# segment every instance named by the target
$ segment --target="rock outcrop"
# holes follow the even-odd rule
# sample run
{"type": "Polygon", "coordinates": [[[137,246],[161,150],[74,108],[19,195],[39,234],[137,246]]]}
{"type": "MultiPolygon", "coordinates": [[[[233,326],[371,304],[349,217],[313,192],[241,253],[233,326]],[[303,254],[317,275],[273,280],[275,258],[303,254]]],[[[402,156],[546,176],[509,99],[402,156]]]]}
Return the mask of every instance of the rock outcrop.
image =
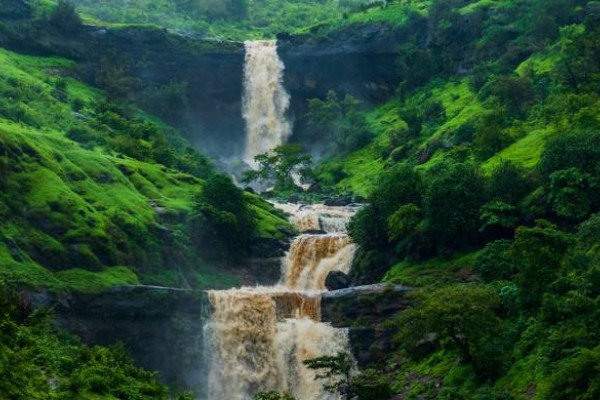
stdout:
{"type": "Polygon", "coordinates": [[[392,330],[384,327],[383,322],[409,306],[411,302],[405,296],[413,290],[408,287],[397,285],[375,284],[376,285],[359,286],[323,293],[321,306],[322,320],[330,322],[334,327],[348,328],[353,352],[361,367],[372,363],[382,362],[389,353],[392,346],[392,330]]]}
{"type": "Polygon", "coordinates": [[[350,285],[350,280],[347,274],[340,271],[331,271],[328,275],[325,281],[325,286],[328,290],[332,291],[337,290],[348,288],[350,285]]]}
{"type": "Polygon", "coordinates": [[[175,289],[147,286],[116,288],[108,292],[95,295],[87,294],[58,295],[38,292],[28,294],[36,306],[53,307],[56,323],[89,345],[110,345],[121,341],[129,349],[137,364],[150,370],[157,371],[161,380],[173,389],[195,391],[200,397],[206,385],[203,380],[206,376],[204,347],[203,343],[205,318],[209,312],[206,293],[175,289]]]}

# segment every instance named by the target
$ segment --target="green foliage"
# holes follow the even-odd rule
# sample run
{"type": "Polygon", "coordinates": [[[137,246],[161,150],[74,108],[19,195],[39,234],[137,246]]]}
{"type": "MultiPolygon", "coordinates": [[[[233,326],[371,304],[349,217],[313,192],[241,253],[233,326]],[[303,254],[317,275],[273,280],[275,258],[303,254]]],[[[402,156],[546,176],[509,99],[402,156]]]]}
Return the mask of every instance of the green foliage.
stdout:
{"type": "Polygon", "coordinates": [[[496,313],[500,303],[499,295],[488,287],[475,285],[458,285],[435,289],[427,292],[420,292],[414,300],[414,305],[397,316],[395,323],[398,328],[397,339],[403,348],[410,354],[416,355],[419,343],[424,340],[433,336],[442,347],[454,350],[458,353],[461,361],[467,363],[472,363],[477,373],[483,377],[496,374],[500,372],[494,364],[494,357],[496,357],[493,338],[500,325],[500,320],[496,313]]]}
{"type": "Polygon", "coordinates": [[[598,176],[600,169],[600,131],[579,131],[562,134],[551,139],[545,147],[542,156],[539,167],[540,172],[545,178],[549,178],[552,173],[558,171],[570,168],[577,168],[583,173],[588,173],[594,176],[598,176]]]}
{"type": "Polygon", "coordinates": [[[493,170],[488,183],[488,189],[491,199],[498,200],[513,205],[517,205],[525,196],[530,190],[530,185],[525,176],[525,171],[520,167],[509,161],[503,161],[493,170]]]}
{"type": "Polygon", "coordinates": [[[582,220],[589,216],[591,210],[596,209],[598,205],[598,197],[600,193],[600,183],[597,178],[587,173],[582,173],[578,168],[571,168],[554,172],[550,176],[550,186],[549,201],[551,202],[553,210],[558,216],[575,220],[582,220]]]}
{"type": "Polygon", "coordinates": [[[352,378],[351,385],[351,390],[354,395],[358,396],[358,400],[387,400],[391,398],[392,392],[388,378],[380,372],[373,369],[368,369],[363,371],[358,375],[352,378]]]}
{"type": "Polygon", "coordinates": [[[519,286],[519,293],[523,308],[532,309],[539,306],[543,295],[549,284],[556,279],[567,251],[572,243],[572,238],[567,234],[557,229],[557,227],[545,221],[539,221],[534,228],[519,227],[516,231],[515,239],[509,251],[511,262],[519,268],[516,281],[519,286]]]}
{"type": "Polygon", "coordinates": [[[483,205],[480,212],[480,218],[482,225],[478,231],[487,233],[494,232],[493,236],[510,236],[514,230],[519,220],[516,207],[501,201],[492,201],[483,205]]]}
{"type": "Polygon", "coordinates": [[[313,158],[309,155],[303,155],[301,146],[297,144],[285,144],[277,147],[270,153],[266,153],[260,154],[255,157],[255,161],[258,165],[258,169],[254,170],[249,170],[244,173],[244,182],[249,183],[256,180],[263,182],[275,181],[275,189],[281,191],[296,190],[296,178],[301,182],[311,175],[310,165],[313,158]]]}
{"type": "Polygon", "coordinates": [[[482,279],[487,282],[498,281],[508,281],[515,275],[517,271],[515,266],[509,256],[509,250],[511,246],[511,242],[507,240],[498,240],[487,244],[486,246],[477,256],[474,263],[474,268],[476,272],[478,272],[482,279]]]}
{"type": "Polygon", "coordinates": [[[253,396],[253,400],[294,400],[294,399],[291,395],[287,394],[283,394],[275,391],[270,391],[266,392],[260,392],[253,396]]]}
{"type": "Polygon", "coordinates": [[[76,0],[79,9],[86,14],[106,22],[117,23],[151,24],[183,31],[193,31],[204,35],[239,40],[252,38],[273,37],[280,32],[290,32],[334,19],[342,22],[343,13],[357,9],[362,5],[368,8],[369,1],[361,0],[312,0],[300,1],[292,0],[270,1],[226,0],[179,0],[175,1],[159,0],[155,1],[143,0],[106,0],[102,2],[94,2],[86,0],[76,0]]]}
{"type": "Polygon", "coordinates": [[[397,241],[404,237],[408,236],[413,233],[421,219],[422,215],[422,212],[420,208],[414,204],[410,203],[400,207],[396,212],[389,217],[388,222],[388,230],[391,241],[397,241]]]}
{"type": "Polygon", "coordinates": [[[567,33],[570,45],[565,47],[561,55],[562,60],[560,74],[562,81],[573,89],[577,90],[593,92],[599,90],[600,80],[599,76],[600,68],[598,61],[598,57],[600,53],[600,43],[599,34],[600,30],[598,22],[600,18],[597,13],[592,13],[586,18],[584,30],[573,30],[567,33]]]}
{"type": "Polygon", "coordinates": [[[98,396],[120,398],[166,398],[166,388],[157,383],[155,373],[145,371],[132,365],[132,361],[123,346],[118,345],[113,347],[93,347],[89,349],[84,349],[80,354],[76,370],[70,375],[64,389],[67,394],[74,397],[83,397],[93,394],[98,396]]]}
{"type": "Polygon", "coordinates": [[[86,347],[54,328],[49,318],[49,313],[44,310],[34,310],[27,296],[8,288],[0,280],[0,386],[2,397],[18,400],[45,399],[102,398],[156,399],[167,400],[167,389],[158,382],[155,374],[135,367],[123,346],[105,347],[86,347]]]}
{"type": "Polygon", "coordinates": [[[565,400],[570,399],[591,400],[600,397],[600,388],[599,384],[600,380],[600,346],[593,349],[582,349],[575,355],[562,361],[557,365],[554,373],[548,377],[540,398],[545,399],[565,400]]]}
{"type": "Polygon", "coordinates": [[[435,244],[438,253],[442,254],[451,249],[463,247],[478,241],[476,232],[479,226],[479,211],[484,202],[485,196],[485,186],[484,181],[477,169],[470,165],[464,164],[449,165],[449,167],[435,176],[423,198],[424,208],[424,215],[427,221],[426,234],[435,244]],[[458,203],[461,207],[455,207],[458,203]]]}
{"type": "Polygon", "coordinates": [[[351,386],[351,374],[353,366],[351,356],[345,353],[339,353],[334,356],[323,356],[316,358],[302,361],[308,368],[317,371],[316,379],[324,380],[323,388],[331,393],[336,393],[342,395],[345,399],[350,394],[351,386]]]}
{"type": "Polygon", "coordinates": [[[308,99],[308,110],[306,116],[309,128],[328,145],[323,151],[328,154],[344,154],[362,147],[367,144],[372,136],[370,132],[364,115],[361,111],[361,101],[348,94],[342,100],[338,100],[337,94],[333,91],[329,91],[325,100],[313,99],[308,99]]]}
{"type": "Polygon", "coordinates": [[[139,280],[136,274],[126,267],[112,267],[100,272],[93,272],[80,269],[65,270],[56,274],[58,279],[65,282],[66,287],[77,292],[90,293],[99,293],[120,285],[135,285],[139,284],[139,280]]]}
{"type": "MultiPolygon", "coordinates": [[[[0,237],[0,277],[20,285],[57,291],[71,290],[97,293],[116,285],[145,283],[152,284],[205,286],[216,285],[233,285],[238,281],[222,271],[207,270],[200,250],[191,245],[186,221],[194,213],[192,197],[201,189],[201,179],[213,175],[214,168],[208,159],[190,146],[180,133],[156,120],[152,120],[126,102],[117,103],[106,100],[101,93],[68,76],[75,63],[61,58],[24,56],[0,49],[0,60],[3,66],[0,82],[0,98],[27,111],[19,116],[0,105],[0,237]],[[73,114],[72,105],[62,100],[81,99],[80,110],[73,114]]],[[[254,197],[250,208],[259,210],[259,234],[264,237],[286,238],[282,227],[290,227],[285,220],[274,215],[273,209],[254,197]]]]}
{"type": "Polygon", "coordinates": [[[205,181],[203,190],[195,196],[195,208],[196,214],[192,216],[189,223],[191,234],[192,243],[204,251],[209,258],[214,259],[240,258],[247,251],[256,232],[256,216],[247,203],[242,190],[236,187],[229,177],[222,175],[215,175],[205,181]]]}
{"type": "Polygon", "coordinates": [[[82,26],[82,22],[73,4],[68,0],[59,0],[56,6],[48,16],[48,23],[54,28],[64,33],[73,34],[80,30],[82,26]]]}

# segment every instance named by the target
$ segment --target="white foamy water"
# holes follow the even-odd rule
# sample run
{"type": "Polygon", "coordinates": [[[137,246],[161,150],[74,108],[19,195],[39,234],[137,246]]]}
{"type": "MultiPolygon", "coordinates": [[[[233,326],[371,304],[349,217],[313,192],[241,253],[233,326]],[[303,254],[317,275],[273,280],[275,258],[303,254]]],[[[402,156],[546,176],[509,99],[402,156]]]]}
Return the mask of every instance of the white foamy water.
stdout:
{"type": "Polygon", "coordinates": [[[284,65],[277,53],[277,43],[273,40],[245,41],[246,53],[244,75],[243,115],[246,125],[246,147],[244,160],[252,166],[256,165],[253,159],[256,155],[270,151],[287,141],[291,135],[291,125],[286,116],[287,111],[290,105],[290,97],[283,85],[284,65]]]}
{"type": "MultiPolygon", "coordinates": [[[[327,214],[331,220],[325,225],[334,232],[321,235],[301,235],[294,240],[287,256],[282,262],[282,280],[277,286],[245,288],[209,292],[209,298],[214,311],[207,328],[210,346],[211,360],[209,382],[209,400],[250,400],[256,392],[273,390],[290,393],[298,400],[338,400],[340,396],[324,391],[322,381],[316,379],[315,372],[304,365],[302,361],[326,355],[350,354],[347,330],[334,328],[328,324],[321,322],[320,309],[320,293],[326,290],[324,285],[327,275],[334,270],[349,272],[355,248],[348,235],[340,231],[352,213],[348,210],[334,210],[330,207],[327,214]],[[345,221],[332,221],[337,218],[345,221]]],[[[306,215],[296,220],[320,220],[315,215],[323,212],[325,206],[315,206],[302,211],[306,215]]]]}

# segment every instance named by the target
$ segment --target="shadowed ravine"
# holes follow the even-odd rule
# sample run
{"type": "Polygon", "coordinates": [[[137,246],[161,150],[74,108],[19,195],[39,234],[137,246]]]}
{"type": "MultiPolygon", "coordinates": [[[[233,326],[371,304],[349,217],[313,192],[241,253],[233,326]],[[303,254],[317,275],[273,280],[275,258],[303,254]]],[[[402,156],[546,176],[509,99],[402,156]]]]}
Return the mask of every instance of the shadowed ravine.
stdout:
{"type": "Polygon", "coordinates": [[[347,329],[337,329],[326,323],[321,322],[321,295],[325,290],[325,280],[329,272],[336,270],[349,272],[355,247],[343,228],[355,209],[318,206],[300,208],[288,205],[279,206],[288,212],[299,230],[323,231],[323,234],[302,234],[295,239],[286,258],[282,262],[282,276],[280,284],[270,287],[241,288],[223,291],[209,291],[208,296],[214,312],[206,326],[207,344],[211,356],[209,380],[209,400],[223,399],[240,400],[250,399],[257,391],[276,390],[289,393],[299,400],[334,399],[338,397],[324,391],[321,382],[316,381],[314,372],[304,366],[303,361],[325,355],[334,355],[342,351],[350,353],[347,329]]]}

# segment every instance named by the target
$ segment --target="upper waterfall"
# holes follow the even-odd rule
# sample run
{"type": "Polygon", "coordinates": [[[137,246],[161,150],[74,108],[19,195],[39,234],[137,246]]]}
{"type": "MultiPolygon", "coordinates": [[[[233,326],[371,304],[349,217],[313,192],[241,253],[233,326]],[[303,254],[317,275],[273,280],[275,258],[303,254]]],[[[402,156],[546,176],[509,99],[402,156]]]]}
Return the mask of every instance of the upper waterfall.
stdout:
{"type": "Polygon", "coordinates": [[[244,160],[252,165],[256,155],[269,151],[286,142],[291,135],[291,125],[286,117],[286,113],[290,105],[290,97],[283,85],[283,75],[285,67],[278,55],[276,41],[272,40],[245,41],[246,52],[244,74],[243,117],[246,124],[246,145],[244,160]]]}

